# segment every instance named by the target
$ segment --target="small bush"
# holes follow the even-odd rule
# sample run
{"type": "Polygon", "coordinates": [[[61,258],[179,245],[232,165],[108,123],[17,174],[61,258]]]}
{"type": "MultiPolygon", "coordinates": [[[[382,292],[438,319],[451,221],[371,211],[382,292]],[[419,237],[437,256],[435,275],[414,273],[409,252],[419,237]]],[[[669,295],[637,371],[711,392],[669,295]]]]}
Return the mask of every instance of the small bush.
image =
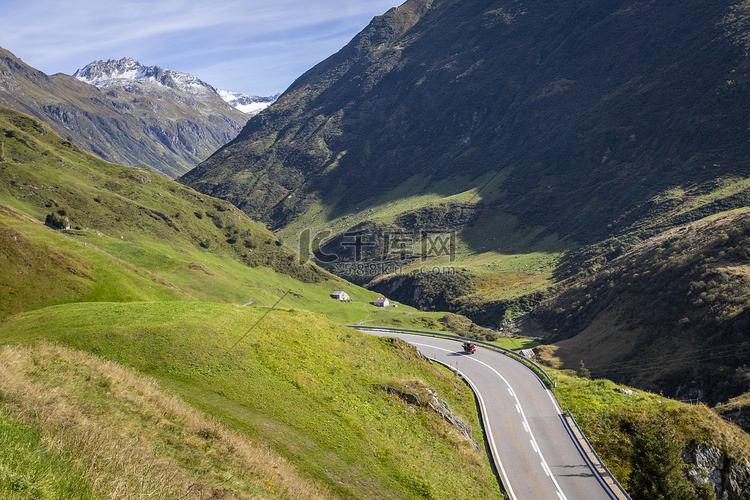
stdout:
{"type": "Polygon", "coordinates": [[[54,214],[48,214],[45,219],[45,224],[51,227],[59,229],[64,229],[67,225],[66,221],[63,217],[59,217],[54,214]]]}

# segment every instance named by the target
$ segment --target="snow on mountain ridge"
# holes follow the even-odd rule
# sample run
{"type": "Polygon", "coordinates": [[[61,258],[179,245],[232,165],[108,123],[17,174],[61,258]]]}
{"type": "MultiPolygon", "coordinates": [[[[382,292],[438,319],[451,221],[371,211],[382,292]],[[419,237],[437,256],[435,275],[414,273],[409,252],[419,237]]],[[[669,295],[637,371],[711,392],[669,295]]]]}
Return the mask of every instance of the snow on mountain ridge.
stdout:
{"type": "Polygon", "coordinates": [[[217,91],[220,97],[232,106],[239,110],[249,114],[256,114],[264,109],[274,102],[281,94],[276,94],[272,96],[255,96],[242,93],[229,91],[222,89],[218,89],[217,91]]]}
{"type": "Polygon", "coordinates": [[[200,95],[210,92],[216,93],[216,89],[192,75],[155,66],[145,66],[131,58],[123,58],[119,60],[97,61],[90,63],[83,68],[76,71],[73,76],[79,80],[93,85],[101,89],[107,87],[135,82],[150,82],[162,86],[168,87],[195,95],[200,95]]]}
{"type": "Polygon", "coordinates": [[[157,66],[146,66],[131,58],[123,58],[119,60],[95,61],[76,71],[73,75],[76,79],[95,86],[100,89],[116,86],[126,86],[133,83],[144,84],[152,83],[158,86],[167,87],[197,96],[204,96],[210,93],[216,94],[233,107],[248,114],[256,114],[276,100],[280,94],[268,97],[254,96],[242,93],[217,89],[190,74],[162,68],[157,66]]]}

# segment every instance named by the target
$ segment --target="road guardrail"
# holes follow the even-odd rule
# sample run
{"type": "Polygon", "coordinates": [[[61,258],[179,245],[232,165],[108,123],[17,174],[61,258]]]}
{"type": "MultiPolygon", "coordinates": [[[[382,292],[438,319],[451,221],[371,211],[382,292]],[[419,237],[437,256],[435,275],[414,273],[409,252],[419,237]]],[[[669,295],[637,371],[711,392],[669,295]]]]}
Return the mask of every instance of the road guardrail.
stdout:
{"type": "MultiPolygon", "coordinates": [[[[567,416],[563,414],[559,415],[564,425],[592,470],[596,473],[602,485],[613,500],[632,500],[629,495],[616,479],[603,462],[587,439],[568,409],[567,416]],[[568,424],[567,417],[573,424],[577,432],[573,432],[568,424]],[[592,457],[588,457],[583,445],[587,447],[592,457]],[[596,464],[590,459],[595,457],[596,464]]],[[[381,331],[399,333],[409,333],[461,341],[468,341],[502,353],[523,364],[528,368],[544,383],[539,376],[539,372],[543,375],[549,388],[556,387],[556,384],[543,368],[527,358],[511,350],[490,343],[456,335],[439,332],[435,332],[378,326],[346,325],[346,326],[362,330],[381,331]]]]}
{"type": "Polygon", "coordinates": [[[446,333],[407,329],[378,326],[352,325],[345,326],[362,330],[381,331],[389,331],[399,333],[409,333],[449,339],[459,341],[465,341],[470,342],[476,345],[481,345],[489,349],[498,351],[525,365],[535,373],[540,380],[551,388],[556,387],[556,384],[543,368],[529,359],[512,350],[495,345],[488,342],[481,341],[474,339],[446,333]],[[546,382],[541,379],[540,375],[546,379],[546,382]]]}

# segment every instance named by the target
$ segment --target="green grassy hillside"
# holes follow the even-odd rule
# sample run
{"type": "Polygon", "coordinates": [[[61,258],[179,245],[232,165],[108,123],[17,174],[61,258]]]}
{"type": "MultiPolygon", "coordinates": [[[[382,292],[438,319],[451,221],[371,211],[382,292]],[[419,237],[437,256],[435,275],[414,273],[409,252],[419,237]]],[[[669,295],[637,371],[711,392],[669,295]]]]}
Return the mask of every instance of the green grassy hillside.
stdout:
{"type": "Polygon", "coordinates": [[[428,406],[430,392],[438,395],[468,424],[476,441],[483,442],[471,391],[450,373],[434,367],[403,345],[369,337],[340,325],[417,312],[403,307],[397,313],[371,305],[376,294],[348,283],[300,259],[272,234],[227,203],[207,197],[149,171],[106,163],[62,139],[34,118],[0,107],[0,344],[0,425],[20,442],[0,460],[0,491],[14,499],[45,495],[60,498],[136,498],[159,491],[170,497],[277,498],[470,498],[499,495],[496,479],[483,452],[428,406]],[[44,460],[59,464],[70,481],[52,475],[44,460]],[[342,304],[329,296],[336,289],[346,290],[353,300],[342,304]]]}
{"type": "Polygon", "coordinates": [[[557,384],[554,393],[563,408],[568,408],[608,467],[635,500],[644,500],[658,497],[657,489],[647,489],[655,483],[664,486],[670,476],[675,479],[668,494],[661,498],[711,499],[716,498],[744,498],[750,481],[750,470],[747,465],[747,459],[750,455],[750,439],[741,429],[724,421],[704,405],[691,405],[668,399],[661,395],[623,387],[605,379],[590,380],[575,376],[572,372],[549,369],[557,384]],[[712,458],[695,458],[696,450],[712,450],[712,458]],[[682,473],[691,478],[691,484],[684,480],[682,473]],[[738,473],[743,467],[745,473],[738,473]],[[646,462],[649,468],[644,470],[646,462]]]}
{"type": "Polygon", "coordinates": [[[51,300],[155,300],[192,298],[242,302],[271,300],[287,290],[314,283],[332,280],[329,286],[341,287],[336,278],[310,265],[300,265],[295,253],[270,233],[225,202],[204,197],[159,175],[145,170],[114,165],[87,154],[55,134],[42,122],[6,109],[0,109],[0,161],[0,197],[4,234],[2,244],[7,265],[0,270],[5,277],[3,308],[6,314],[51,300]],[[37,289],[41,297],[12,298],[17,293],[30,294],[37,289]],[[253,294],[253,283],[264,282],[260,290],[253,294]],[[45,282],[35,278],[35,272],[49,278],[45,282]],[[69,288],[69,295],[60,293],[69,288]]]}
{"type": "Polygon", "coordinates": [[[3,498],[18,499],[40,498],[81,499],[106,498],[137,498],[158,493],[159,498],[327,498],[331,494],[323,487],[314,485],[300,476],[294,467],[267,446],[229,429],[211,417],[194,409],[172,393],[163,389],[153,379],[121,365],[81,351],[41,342],[33,346],[3,346],[0,350],[2,379],[0,383],[4,453],[0,463],[0,489],[3,498]]]}
{"type": "MultiPolygon", "coordinates": [[[[112,165],[85,153],[31,117],[0,108],[0,204],[0,305],[0,425],[20,444],[0,461],[0,491],[18,499],[39,492],[68,498],[137,497],[157,490],[188,498],[400,498],[469,498],[501,496],[485,456],[470,441],[428,406],[435,394],[469,425],[474,440],[483,441],[472,394],[454,375],[421,359],[414,350],[399,342],[366,336],[340,324],[374,320],[401,326],[418,325],[431,329],[468,328],[461,317],[440,312],[422,313],[408,307],[384,310],[370,304],[376,293],[346,282],[302,260],[294,251],[232,206],[143,170],[112,165]],[[346,290],[354,300],[344,304],[329,298],[334,289],[346,290]],[[49,463],[58,464],[75,485],[50,474],[49,463]]],[[[560,389],[559,396],[571,408],[586,407],[579,417],[621,476],[630,479],[632,442],[640,435],[637,426],[617,432],[614,446],[600,420],[619,428],[655,413],[655,395],[628,402],[627,413],[609,405],[610,393],[596,389],[560,389]],[[577,392],[593,396],[584,403],[570,396],[577,392]]],[[[509,272],[534,288],[553,274],[554,254],[538,253],[504,257],[507,268],[498,269],[481,255],[464,257],[474,263],[475,287],[469,297],[517,288],[509,272]]],[[[680,434],[683,444],[719,443],[726,432],[680,434]]],[[[720,447],[731,459],[745,446],[740,433],[736,443],[720,447]]],[[[727,252],[741,251],[740,234],[728,233],[727,252]]],[[[439,282],[428,284],[452,300],[451,290],[439,282]]],[[[697,413],[693,423],[702,429],[712,421],[697,413]]],[[[669,416],[669,428],[680,429],[684,421],[669,416]]],[[[580,388],[588,382],[566,378],[568,386],[580,388]]]]}
{"type": "Polygon", "coordinates": [[[11,500],[31,498],[56,498],[95,499],[91,487],[66,461],[42,442],[42,437],[36,429],[0,414],[0,444],[5,452],[0,469],[0,493],[2,497],[11,500]]]}
{"type": "MultiPolygon", "coordinates": [[[[227,202],[210,198],[147,170],[120,166],[97,159],[56,135],[43,122],[0,107],[0,228],[2,232],[0,262],[0,317],[47,305],[77,301],[207,300],[239,304],[271,305],[286,293],[283,305],[324,313],[334,320],[348,324],[418,311],[404,306],[396,312],[372,306],[376,293],[350,284],[308,262],[303,263],[293,250],[227,202]],[[353,300],[343,304],[331,299],[330,293],[343,287],[353,300]]],[[[411,320],[435,315],[418,313],[411,320]]]]}
{"type": "MultiPolygon", "coordinates": [[[[17,316],[4,323],[0,342],[34,344],[41,340],[55,342],[120,363],[156,379],[161,386],[223,424],[240,432],[254,443],[265,443],[292,465],[310,485],[321,485],[335,497],[382,498],[472,498],[498,495],[497,484],[484,458],[472,448],[470,443],[428,406],[410,405],[386,391],[386,387],[411,387],[416,397],[424,398],[427,387],[436,392],[472,427],[476,438],[481,439],[472,395],[455,376],[433,367],[404,344],[371,337],[335,324],[318,315],[289,309],[276,309],[248,333],[249,328],[267,311],[261,308],[190,302],[156,302],[152,303],[95,303],[60,305],[17,316]]],[[[94,374],[92,380],[102,394],[120,392],[115,378],[94,374]]],[[[177,453],[190,453],[183,446],[203,446],[195,434],[192,440],[171,442],[166,435],[164,446],[174,446],[177,453]]],[[[224,480],[220,474],[212,479],[214,486],[225,488],[238,479],[224,480]]],[[[215,467],[205,463],[194,470],[216,475],[215,467]]],[[[14,387],[3,388],[15,406],[14,387]]],[[[63,361],[63,368],[75,370],[75,362],[63,361]]],[[[99,395],[100,404],[118,405],[99,395]]],[[[83,404],[84,415],[97,409],[83,404]]],[[[70,391],[84,390],[71,381],[70,391]]]]}

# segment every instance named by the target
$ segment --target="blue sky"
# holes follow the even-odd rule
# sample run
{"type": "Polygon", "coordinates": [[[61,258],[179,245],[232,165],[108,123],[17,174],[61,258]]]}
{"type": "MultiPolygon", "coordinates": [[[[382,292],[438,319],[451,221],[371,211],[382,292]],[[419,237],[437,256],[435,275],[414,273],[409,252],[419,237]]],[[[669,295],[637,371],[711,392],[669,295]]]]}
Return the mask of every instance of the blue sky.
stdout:
{"type": "Polygon", "coordinates": [[[148,67],[152,65],[193,74],[215,87],[257,95],[268,95],[285,90],[302,73],[338,50],[367,25],[373,17],[401,4],[403,0],[72,0],[0,0],[0,45],[31,66],[47,74],[62,73],[70,74],[92,61],[132,57],[148,67]]]}

